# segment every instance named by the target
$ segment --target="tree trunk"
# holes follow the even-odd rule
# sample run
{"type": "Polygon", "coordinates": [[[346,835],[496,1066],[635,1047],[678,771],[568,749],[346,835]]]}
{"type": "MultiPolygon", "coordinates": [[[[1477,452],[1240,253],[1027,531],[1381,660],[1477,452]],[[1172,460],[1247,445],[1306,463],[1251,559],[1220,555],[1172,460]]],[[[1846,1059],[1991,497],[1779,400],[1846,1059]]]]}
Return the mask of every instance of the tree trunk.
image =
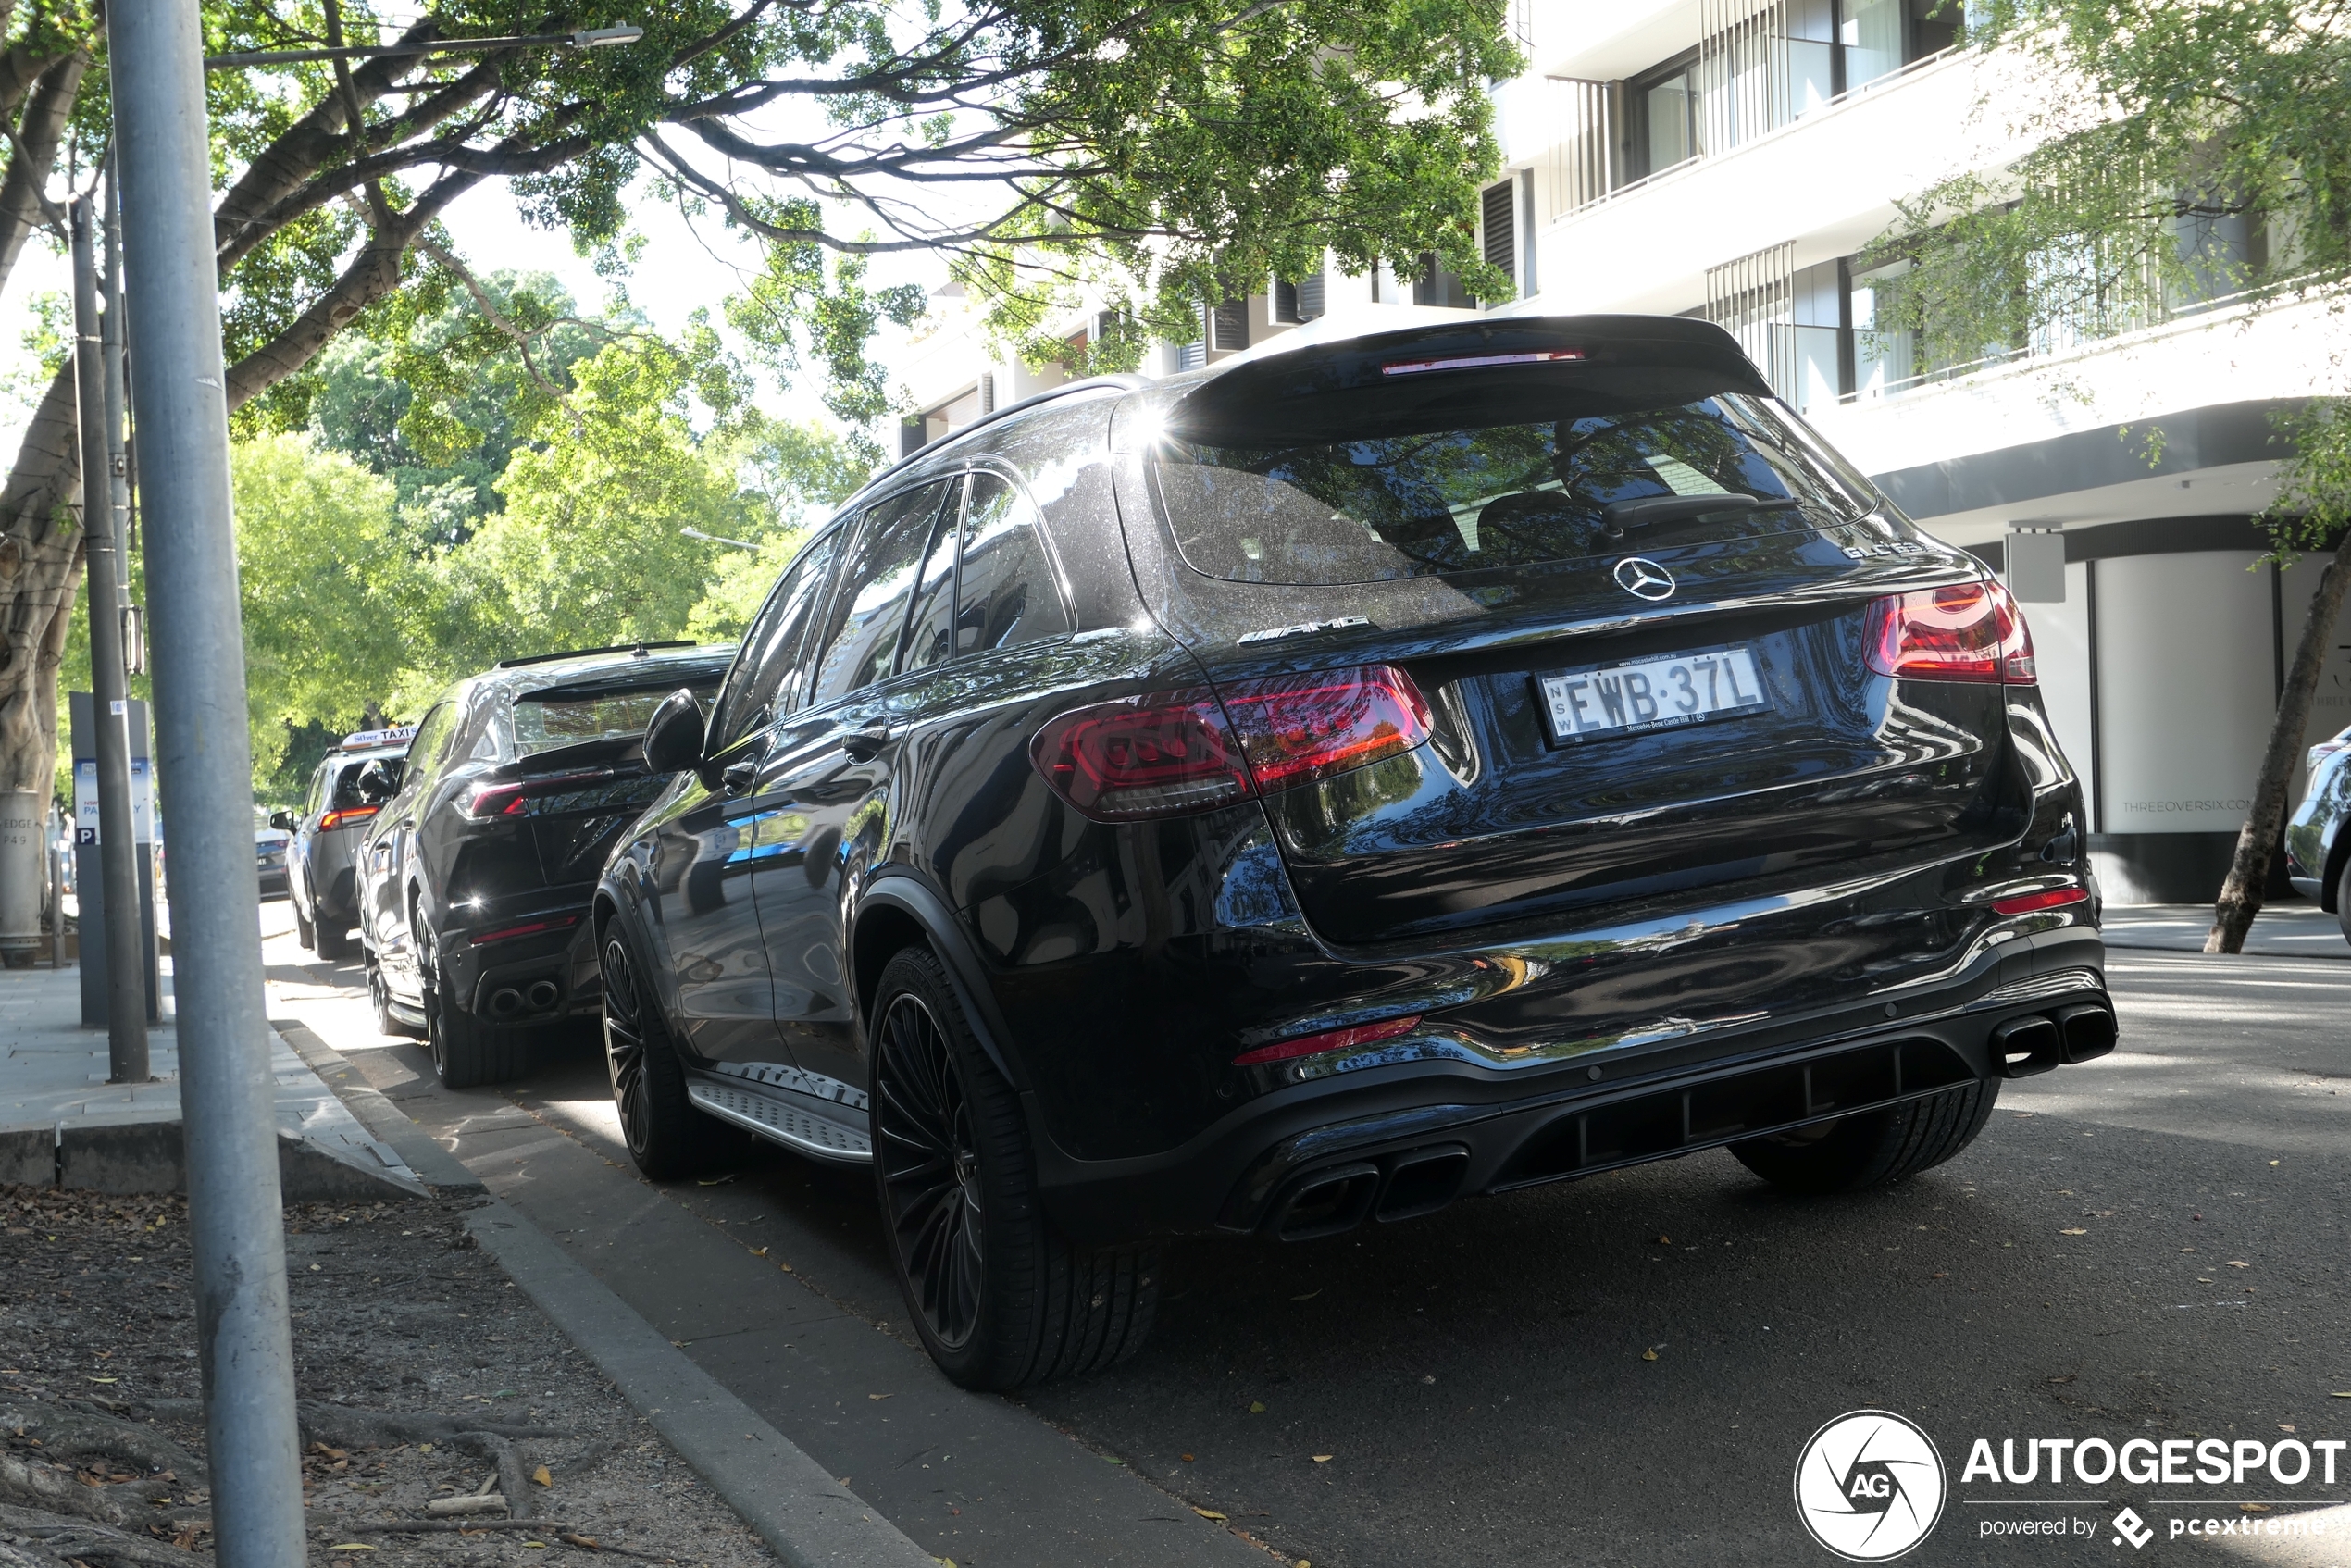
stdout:
{"type": "Polygon", "coordinates": [[[2308,717],[2325,656],[2351,577],[2351,532],[2347,532],[2321,574],[2313,594],[2309,613],[2279,703],[2253,795],[2251,810],[2235,844],[2232,864],[2216,904],[2216,919],[2203,950],[2208,953],[2238,953],[2262,902],[2273,852],[2281,840],[2292,771],[2303,762],[2308,717]]]}
{"type": "Polygon", "coordinates": [[[28,429],[0,500],[0,790],[34,790],[45,798],[52,789],[56,746],[56,678],[82,563],[83,535],[71,499],[80,479],[72,372],[69,365],[53,380],[28,429]]]}
{"type": "Polygon", "coordinates": [[[5,285],[29,235],[41,220],[43,197],[78,90],[89,62],[86,55],[77,52],[48,67],[32,90],[4,179],[0,179],[0,287],[5,285]]]}

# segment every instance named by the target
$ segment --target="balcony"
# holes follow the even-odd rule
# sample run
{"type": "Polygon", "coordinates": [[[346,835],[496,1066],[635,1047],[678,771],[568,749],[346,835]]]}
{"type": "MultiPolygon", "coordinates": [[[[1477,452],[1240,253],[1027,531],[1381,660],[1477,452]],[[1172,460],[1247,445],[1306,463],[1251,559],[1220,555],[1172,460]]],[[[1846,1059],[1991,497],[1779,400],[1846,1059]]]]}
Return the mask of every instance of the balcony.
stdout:
{"type": "MultiPolygon", "coordinates": [[[[2035,89],[2034,67],[2011,52],[1955,50],[1835,100],[1725,152],[1704,156],[1599,198],[1549,223],[1536,239],[1541,293],[1511,308],[1543,313],[1689,310],[1708,302],[1710,271],[1791,242],[1797,268],[1852,254],[1884,232],[1896,218],[1896,203],[1954,175],[2004,166],[2029,149],[2002,121],[1996,105],[2035,89]]],[[[1536,165],[1547,211],[1570,205],[1584,150],[1564,140],[1546,147],[1536,165]]],[[[1549,82],[1563,99],[1587,83],[1549,82]]],[[[1531,117],[1528,105],[1514,104],[1510,111],[1522,126],[1531,117]]]]}

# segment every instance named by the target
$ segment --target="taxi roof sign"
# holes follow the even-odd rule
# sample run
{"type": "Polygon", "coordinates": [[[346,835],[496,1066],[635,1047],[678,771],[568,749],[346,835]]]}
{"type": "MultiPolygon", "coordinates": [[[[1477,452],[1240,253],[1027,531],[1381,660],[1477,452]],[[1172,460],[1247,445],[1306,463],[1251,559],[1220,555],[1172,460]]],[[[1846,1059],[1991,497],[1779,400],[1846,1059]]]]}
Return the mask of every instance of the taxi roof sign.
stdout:
{"type": "Polygon", "coordinates": [[[380,729],[350,733],[344,738],[337,749],[347,752],[385,747],[396,744],[404,744],[413,739],[417,729],[414,724],[380,729]]]}

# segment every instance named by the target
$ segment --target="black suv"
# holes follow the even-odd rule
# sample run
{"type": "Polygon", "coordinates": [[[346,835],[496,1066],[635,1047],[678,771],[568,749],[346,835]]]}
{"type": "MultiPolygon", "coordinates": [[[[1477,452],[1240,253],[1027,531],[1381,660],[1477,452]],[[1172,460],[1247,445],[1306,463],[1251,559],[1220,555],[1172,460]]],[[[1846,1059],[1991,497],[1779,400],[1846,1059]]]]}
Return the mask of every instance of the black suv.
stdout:
{"type": "Polygon", "coordinates": [[[449,688],[418,721],[402,772],[378,762],[360,770],[359,791],[379,809],[359,852],[360,925],[369,987],[383,1032],[428,1039],[438,1079],[451,1089],[498,1081],[521,1073],[533,1027],[596,1011],[598,968],[587,916],[596,878],[613,844],[669,779],[647,774],[641,752],[648,716],[673,691],[714,693],[734,649],[668,643],[511,660],[449,688]]]}
{"type": "Polygon", "coordinates": [[[2101,1055],[2115,1040],[2076,779],[2049,732],[2023,620],[1975,559],[1922,533],[1782,406],[1725,332],[1683,318],[1492,319],[1362,337],[1163,380],[1084,383],[1001,412],[884,474],[808,544],[760,614],[708,719],[682,694],[653,716],[647,758],[679,774],[609,863],[596,902],[610,1073],[631,1153],[649,1176],[686,1170],[722,1120],[825,1160],[869,1163],[912,1316],[934,1358],[961,1383],[1005,1388],[1131,1353],[1153,1315],[1158,1238],[1251,1232],[1300,1239],[1431,1213],[1452,1201],[1723,1145],[1763,1178],[1811,1193],[1890,1183],[1955,1155],[1985,1126],[2001,1080],[2101,1055]]]}

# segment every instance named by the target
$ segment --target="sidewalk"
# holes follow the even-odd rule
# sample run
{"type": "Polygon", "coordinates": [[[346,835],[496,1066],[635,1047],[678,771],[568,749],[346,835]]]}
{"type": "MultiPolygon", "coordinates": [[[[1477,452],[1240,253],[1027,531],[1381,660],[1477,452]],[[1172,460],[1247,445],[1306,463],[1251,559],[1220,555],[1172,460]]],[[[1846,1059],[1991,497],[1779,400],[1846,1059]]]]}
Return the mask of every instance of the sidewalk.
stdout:
{"type": "MultiPolygon", "coordinates": [[[[2242,952],[2247,954],[2351,961],[2351,945],[2335,915],[2298,900],[2266,907],[2254,921],[2242,952]]],[[[2214,917],[2210,905],[2108,905],[2103,912],[2103,929],[2108,948],[2201,952],[2214,917]]]]}
{"type": "MultiPolygon", "coordinates": [[[[77,968],[0,970],[0,1182],[122,1192],[184,1191],[178,1051],[168,958],[164,961],[164,1022],[149,1029],[150,1084],[109,1085],[107,1033],[80,1024],[80,981],[77,968]]],[[[426,1191],[417,1176],[388,1145],[371,1136],[273,1029],[268,1036],[280,1143],[281,1178],[288,1201],[382,1196],[388,1188],[415,1196],[426,1191]]]]}

